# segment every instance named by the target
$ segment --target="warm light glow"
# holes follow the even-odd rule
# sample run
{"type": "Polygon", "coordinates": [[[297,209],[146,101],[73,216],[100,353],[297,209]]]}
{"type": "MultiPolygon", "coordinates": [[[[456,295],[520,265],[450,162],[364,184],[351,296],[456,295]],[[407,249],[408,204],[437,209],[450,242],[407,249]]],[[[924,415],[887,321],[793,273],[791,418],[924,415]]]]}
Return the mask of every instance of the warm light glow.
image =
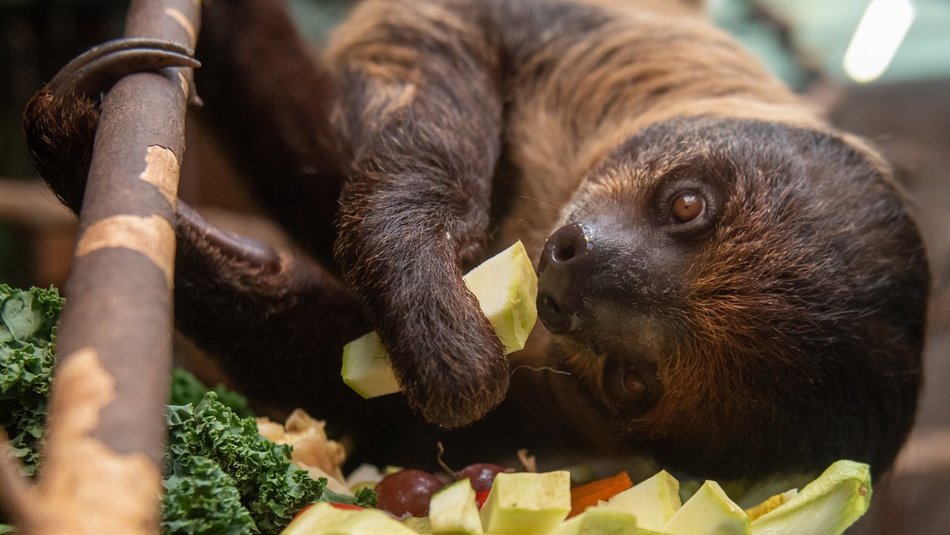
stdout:
{"type": "Polygon", "coordinates": [[[915,17],[915,10],[910,0],[872,0],[861,19],[845,54],[843,67],[848,76],[858,82],[869,82],[881,76],[887,68],[908,31],[915,17]]]}

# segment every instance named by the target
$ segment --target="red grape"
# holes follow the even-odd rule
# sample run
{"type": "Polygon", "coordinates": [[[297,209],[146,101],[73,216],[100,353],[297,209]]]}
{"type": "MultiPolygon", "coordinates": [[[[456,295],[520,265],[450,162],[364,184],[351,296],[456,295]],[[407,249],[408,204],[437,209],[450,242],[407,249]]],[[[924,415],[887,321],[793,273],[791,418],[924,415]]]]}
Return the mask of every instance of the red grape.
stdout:
{"type": "Polygon", "coordinates": [[[490,490],[497,473],[504,472],[510,472],[510,469],[498,465],[487,463],[476,463],[465,467],[456,473],[458,479],[468,478],[471,482],[473,489],[477,492],[490,490]]]}
{"type": "Polygon", "coordinates": [[[378,498],[377,508],[387,511],[399,517],[407,513],[418,518],[427,515],[431,496],[445,484],[432,474],[421,470],[405,469],[385,476],[375,487],[378,498]]]}

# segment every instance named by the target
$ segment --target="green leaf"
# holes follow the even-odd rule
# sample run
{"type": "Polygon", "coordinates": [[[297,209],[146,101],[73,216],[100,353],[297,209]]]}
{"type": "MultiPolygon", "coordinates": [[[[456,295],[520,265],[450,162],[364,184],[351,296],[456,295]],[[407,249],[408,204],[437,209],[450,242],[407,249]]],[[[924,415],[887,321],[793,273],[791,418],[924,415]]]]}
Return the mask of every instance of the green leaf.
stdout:
{"type": "MultiPolygon", "coordinates": [[[[216,393],[208,391],[197,405],[168,406],[169,442],[166,455],[166,470],[168,477],[192,475],[196,458],[204,458],[218,466],[219,485],[235,489],[258,530],[265,533],[278,532],[289,523],[295,513],[307,504],[320,500],[324,493],[326,481],[313,480],[306,472],[290,463],[291,447],[270,442],[259,434],[254,418],[241,418],[231,409],[220,402],[216,393]]],[[[165,510],[165,517],[188,518],[188,514],[165,510]]],[[[174,533],[190,533],[177,522],[174,533]]]]}
{"type": "Polygon", "coordinates": [[[0,283],[0,424],[8,433],[12,449],[21,463],[24,474],[33,475],[40,460],[40,443],[46,420],[46,407],[55,361],[54,347],[55,327],[64,301],[54,288],[21,290],[0,283]]]}

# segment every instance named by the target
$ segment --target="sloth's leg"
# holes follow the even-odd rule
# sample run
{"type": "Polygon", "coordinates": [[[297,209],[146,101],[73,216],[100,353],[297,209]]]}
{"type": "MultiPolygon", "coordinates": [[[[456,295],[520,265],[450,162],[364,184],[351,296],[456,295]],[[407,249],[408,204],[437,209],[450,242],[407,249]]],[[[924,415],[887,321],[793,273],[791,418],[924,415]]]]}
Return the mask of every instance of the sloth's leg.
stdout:
{"type": "MultiPolygon", "coordinates": [[[[180,329],[218,357],[237,382],[259,401],[283,407],[297,402],[303,393],[321,392],[320,405],[332,411],[331,403],[345,404],[356,398],[339,381],[339,367],[342,344],[362,333],[366,327],[356,304],[335,276],[319,264],[228,234],[208,224],[180,200],[176,205],[178,225],[176,267],[176,321],[180,329]]],[[[80,211],[99,113],[98,94],[121,74],[168,66],[193,66],[187,52],[165,44],[124,40],[101,46],[72,63],[31,101],[25,113],[25,131],[38,170],[60,198],[76,212],[80,211]]]]}
{"type": "Polygon", "coordinates": [[[510,373],[498,339],[462,281],[462,266],[478,259],[488,226],[491,177],[499,152],[502,106],[498,92],[499,53],[479,25],[478,2],[448,8],[444,3],[407,1],[363,2],[339,31],[330,56],[342,78],[344,125],[350,139],[354,157],[353,174],[342,191],[337,256],[349,287],[353,289],[392,356],[394,368],[411,405],[429,421],[450,427],[461,426],[481,417],[505,397],[510,373]]]}

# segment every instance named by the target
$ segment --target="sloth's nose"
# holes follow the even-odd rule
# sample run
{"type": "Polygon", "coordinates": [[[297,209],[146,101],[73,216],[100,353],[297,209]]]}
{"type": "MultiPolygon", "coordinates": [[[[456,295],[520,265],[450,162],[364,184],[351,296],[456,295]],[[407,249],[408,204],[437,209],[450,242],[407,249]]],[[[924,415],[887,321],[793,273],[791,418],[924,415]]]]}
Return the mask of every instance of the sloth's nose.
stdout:
{"type": "Polygon", "coordinates": [[[562,334],[578,329],[581,321],[580,314],[583,305],[579,282],[588,274],[593,264],[589,241],[587,233],[582,225],[574,223],[561,227],[548,238],[539,261],[539,284],[537,304],[539,317],[548,329],[555,334],[562,334]]]}

